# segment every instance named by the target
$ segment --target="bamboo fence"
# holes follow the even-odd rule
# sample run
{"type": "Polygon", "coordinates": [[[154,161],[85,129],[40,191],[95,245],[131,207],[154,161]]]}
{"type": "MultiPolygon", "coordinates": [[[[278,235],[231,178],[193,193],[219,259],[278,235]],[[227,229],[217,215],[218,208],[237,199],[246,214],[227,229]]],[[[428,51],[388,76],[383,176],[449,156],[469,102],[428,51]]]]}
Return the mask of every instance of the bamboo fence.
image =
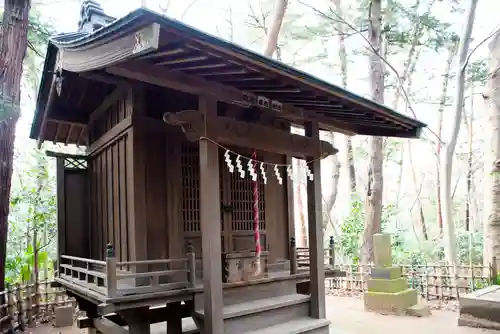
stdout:
{"type": "Polygon", "coordinates": [[[12,333],[12,331],[23,331],[27,328],[33,328],[39,323],[47,323],[53,320],[54,315],[54,311],[57,306],[70,305],[76,306],[75,300],[68,297],[63,289],[51,287],[54,281],[46,280],[46,281],[22,285],[18,284],[8,287],[6,291],[0,292],[0,331],[3,333],[12,333]]]}
{"type": "MultiPolygon", "coordinates": [[[[474,291],[490,285],[494,282],[495,272],[491,266],[476,265],[468,266],[457,266],[456,274],[453,274],[453,267],[444,265],[419,265],[413,266],[401,265],[403,274],[407,278],[409,287],[417,290],[424,299],[428,301],[438,301],[445,302],[455,300],[459,300],[460,296],[474,291]]],[[[369,276],[371,265],[336,265],[335,268],[346,272],[346,277],[341,277],[327,278],[325,282],[327,288],[332,292],[336,290],[352,293],[361,293],[366,291],[367,287],[366,282],[369,276]]]]}

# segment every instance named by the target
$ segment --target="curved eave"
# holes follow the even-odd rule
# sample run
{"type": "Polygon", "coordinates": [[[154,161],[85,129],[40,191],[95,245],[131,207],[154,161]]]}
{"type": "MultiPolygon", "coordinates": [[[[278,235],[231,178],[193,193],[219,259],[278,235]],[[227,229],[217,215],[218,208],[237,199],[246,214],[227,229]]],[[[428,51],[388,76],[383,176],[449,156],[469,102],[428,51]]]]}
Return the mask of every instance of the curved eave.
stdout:
{"type": "MultiPolygon", "coordinates": [[[[64,35],[54,36],[51,40],[57,47],[69,52],[77,52],[94,48],[131,33],[150,23],[158,23],[163,31],[184,41],[188,44],[194,44],[199,47],[199,51],[217,52],[219,58],[223,56],[233,62],[235,61],[264,75],[270,73],[277,82],[281,79],[293,86],[299,87],[309,93],[317,93],[322,96],[330,96],[334,99],[350,106],[355,106],[359,113],[367,112],[374,115],[378,115],[392,124],[400,124],[405,130],[400,133],[396,131],[388,132],[387,136],[417,138],[425,124],[415,119],[402,115],[387,107],[372,100],[365,98],[306,73],[286,65],[280,62],[200,31],[175,20],[145,9],[138,9],[90,34],[77,33],[73,36],[64,35]]],[[[377,127],[361,127],[354,133],[369,135],[383,135],[374,130],[377,127]]],[[[138,58],[128,53],[118,60],[115,64],[124,62],[132,58],[138,58]]],[[[335,111],[325,117],[335,119],[335,111]]],[[[92,68],[86,68],[83,70],[92,70],[92,68]]],[[[279,101],[281,98],[272,98],[279,101]]]]}
{"type": "Polygon", "coordinates": [[[52,81],[52,72],[53,72],[57,56],[57,47],[49,42],[42,72],[41,80],[36,103],[34,116],[31,127],[30,132],[30,139],[38,139],[43,118],[45,112],[45,108],[48,98],[50,88],[52,81]]]}

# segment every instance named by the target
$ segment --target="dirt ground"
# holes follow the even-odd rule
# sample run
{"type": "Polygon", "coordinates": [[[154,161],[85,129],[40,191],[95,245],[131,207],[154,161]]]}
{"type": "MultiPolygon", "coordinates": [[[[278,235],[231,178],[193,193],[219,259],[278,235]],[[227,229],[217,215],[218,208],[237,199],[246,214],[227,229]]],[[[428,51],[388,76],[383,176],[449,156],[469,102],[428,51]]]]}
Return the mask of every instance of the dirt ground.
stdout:
{"type": "Polygon", "coordinates": [[[351,297],[345,297],[327,296],[327,316],[332,321],[331,330],[331,334],[382,334],[402,332],[406,334],[475,334],[479,333],[490,334],[499,334],[500,332],[491,330],[487,330],[464,327],[457,327],[457,313],[452,311],[437,310],[433,310],[431,316],[420,318],[401,316],[386,316],[370,312],[365,312],[363,308],[363,303],[362,299],[351,297]]]}
{"type": "MultiPolygon", "coordinates": [[[[363,303],[361,299],[354,297],[347,297],[327,296],[327,316],[332,321],[331,330],[331,334],[382,334],[402,332],[406,334],[475,334],[479,333],[488,334],[500,334],[498,331],[478,329],[457,326],[456,312],[439,310],[432,310],[432,316],[421,318],[390,316],[385,316],[369,312],[363,311],[363,303]]],[[[76,328],[54,328],[49,325],[45,325],[26,331],[35,334],[74,334],[87,333],[87,330],[80,330],[76,328]]],[[[152,325],[152,333],[166,333],[166,325],[164,323],[152,325]]]]}

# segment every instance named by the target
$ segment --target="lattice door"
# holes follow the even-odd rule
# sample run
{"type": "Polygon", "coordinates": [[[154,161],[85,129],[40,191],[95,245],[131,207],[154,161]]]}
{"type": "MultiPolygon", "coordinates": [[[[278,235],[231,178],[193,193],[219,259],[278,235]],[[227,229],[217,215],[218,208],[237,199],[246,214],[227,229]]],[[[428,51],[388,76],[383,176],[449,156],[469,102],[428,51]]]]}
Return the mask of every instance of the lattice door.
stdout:
{"type": "MultiPolygon", "coordinates": [[[[221,212],[221,239],[223,251],[229,252],[255,249],[253,230],[253,198],[252,183],[248,173],[244,179],[240,178],[239,174],[229,172],[224,161],[224,153],[221,149],[219,155],[221,212]]],[[[197,143],[184,142],[181,147],[182,191],[182,211],[184,239],[193,243],[197,254],[201,254],[200,208],[199,166],[199,147],[197,143]]],[[[266,233],[264,193],[265,188],[261,178],[259,178],[259,200],[261,243],[264,248],[266,244],[266,233]]],[[[257,158],[262,161],[262,156],[257,158]]]]}
{"type": "MultiPolygon", "coordinates": [[[[253,200],[253,192],[252,181],[248,172],[245,173],[245,178],[241,178],[239,172],[230,173],[224,162],[224,166],[221,169],[221,174],[223,178],[225,186],[223,189],[226,193],[224,198],[227,202],[223,204],[229,205],[230,209],[230,213],[226,217],[228,221],[226,225],[230,230],[225,234],[228,239],[227,246],[231,251],[255,250],[253,226],[254,217],[253,200]]],[[[258,177],[259,197],[259,227],[261,234],[261,243],[264,250],[266,242],[266,224],[264,194],[265,190],[265,186],[261,177],[258,177]]],[[[263,158],[261,155],[256,158],[262,162],[263,158]]],[[[232,161],[235,161],[236,157],[231,155],[232,161]]],[[[248,151],[241,154],[249,155],[248,151]]]]}
{"type": "MultiPolygon", "coordinates": [[[[182,213],[184,237],[186,242],[191,241],[195,249],[196,254],[201,256],[202,252],[201,243],[200,212],[200,203],[199,160],[199,148],[198,143],[193,143],[185,141],[181,146],[181,164],[182,186],[182,213]]],[[[221,237],[223,252],[227,249],[224,245],[224,235],[221,233],[221,237]]],[[[224,222],[221,220],[221,232],[224,232],[224,222]]],[[[221,189],[222,187],[222,176],[221,178],[221,189]]]]}

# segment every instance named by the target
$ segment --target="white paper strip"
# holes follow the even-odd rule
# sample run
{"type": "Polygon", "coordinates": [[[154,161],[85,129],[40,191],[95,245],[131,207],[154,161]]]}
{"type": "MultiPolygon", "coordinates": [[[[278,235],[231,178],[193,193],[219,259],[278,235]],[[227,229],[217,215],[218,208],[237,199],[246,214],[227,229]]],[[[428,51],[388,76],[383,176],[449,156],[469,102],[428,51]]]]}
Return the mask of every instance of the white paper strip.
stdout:
{"type": "Polygon", "coordinates": [[[233,173],[234,171],[234,165],[232,163],[230,155],[229,150],[226,150],[225,155],[224,153],[225,161],[226,163],[230,173],[233,173]]]}
{"type": "Polygon", "coordinates": [[[257,173],[255,171],[254,166],[254,162],[253,160],[249,160],[247,164],[248,170],[251,177],[253,181],[256,181],[257,179],[257,173]]]}
{"type": "Polygon", "coordinates": [[[237,169],[240,174],[240,178],[245,178],[245,170],[244,170],[241,162],[241,158],[239,154],[236,159],[236,167],[237,169]]]}
{"type": "Polygon", "coordinates": [[[283,180],[281,176],[277,165],[274,166],[274,171],[279,184],[281,185],[283,184],[283,180]]]}
{"type": "Polygon", "coordinates": [[[265,184],[267,184],[267,178],[264,166],[264,164],[262,161],[260,164],[260,170],[262,177],[264,185],[265,184]]]}

